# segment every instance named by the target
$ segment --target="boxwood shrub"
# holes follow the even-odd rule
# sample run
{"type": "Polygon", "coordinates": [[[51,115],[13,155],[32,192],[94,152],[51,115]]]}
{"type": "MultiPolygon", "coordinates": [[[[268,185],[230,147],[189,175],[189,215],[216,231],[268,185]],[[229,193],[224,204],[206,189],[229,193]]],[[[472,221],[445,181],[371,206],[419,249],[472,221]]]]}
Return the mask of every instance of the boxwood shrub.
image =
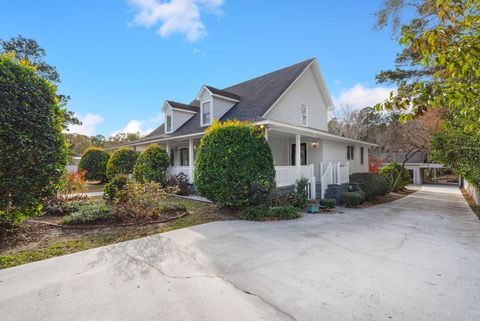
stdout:
{"type": "Polygon", "coordinates": [[[215,122],[206,132],[202,139],[196,155],[195,166],[194,183],[200,194],[205,197],[222,205],[236,207],[267,202],[275,186],[275,172],[271,150],[263,135],[263,131],[256,128],[248,123],[236,121],[228,121],[223,123],[215,122]]]}
{"type": "Polygon", "coordinates": [[[108,179],[113,179],[116,175],[123,174],[128,175],[133,173],[133,170],[138,157],[138,154],[134,150],[123,148],[114,152],[110,158],[107,164],[107,170],[106,172],[108,179]]]}
{"type": "Polygon", "coordinates": [[[284,220],[295,219],[301,217],[301,215],[296,207],[291,206],[279,207],[269,207],[265,205],[249,206],[241,212],[241,219],[256,221],[279,220],[284,220]]]}
{"type": "Polygon", "coordinates": [[[319,204],[328,208],[335,208],[336,204],[336,200],[334,199],[321,199],[320,201],[319,199],[319,204]]]}
{"type": "Polygon", "coordinates": [[[357,192],[344,192],[340,194],[341,203],[344,205],[348,207],[356,207],[362,203],[362,195],[361,195],[357,192]]]}
{"type": "Polygon", "coordinates": [[[390,185],[388,180],[383,176],[379,174],[365,173],[355,173],[350,176],[350,182],[359,184],[361,189],[365,192],[365,200],[371,200],[378,196],[386,194],[390,192],[390,185]]]}
{"type": "Polygon", "coordinates": [[[86,180],[93,181],[101,181],[103,182],[107,180],[106,170],[108,161],[109,161],[110,157],[109,153],[103,149],[98,147],[91,147],[86,150],[82,156],[78,165],[79,171],[84,171],[86,172],[85,176],[86,180]]]}
{"type": "Polygon", "coordinates": [[[156,144],[152,144],[139,156],[137,161],[134,167],[133,175],[135,179],[139,182],[157,182],[163,184],[166,182],[166,171],[170,164],[170,158],[165,150],[156,144]]]}

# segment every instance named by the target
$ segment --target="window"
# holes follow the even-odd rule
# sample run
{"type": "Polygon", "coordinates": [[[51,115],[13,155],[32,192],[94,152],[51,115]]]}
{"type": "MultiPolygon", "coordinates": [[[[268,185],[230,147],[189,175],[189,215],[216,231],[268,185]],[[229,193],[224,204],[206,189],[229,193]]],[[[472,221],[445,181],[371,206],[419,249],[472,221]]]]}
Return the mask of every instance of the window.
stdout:
{"type": "Polygon", "coordinates": [[[347,160],[353,160],[354,158],[354,146],[347,146],[347,160]]]}
{"type": "Polygon", "coordinates": [[[189,158],[189,152],[188,148],[182,148],[179,150],[180,154],[180,166],[189,166],[189,162],[188,164],[189,158]]]}
{"type": "Polygon", "coordinates": [[[170,149],[170,166],[174,166],[175,162],[175,149],[170,149]]]}
{"type": "MultiPolygon", "coordinates": [[[[306,165],[307,163],[307,147],[306,143],[301,143],[300,146],[300,155],[301,165],[306,165]]],[[[295,156],[296,152],[296,144],[292,144],[291,150],[291,154],[292,164],[294,167],[296,164],[296,160],[295,156]]]]}
{"type": "Polygon", "coordinates": [[[167,115],[166,118],[166,132],[171,132],[172,130],[172,115],[167,115]]]}
{"type": "Polygon", "coordinates": [[[201,124],[202,126],[209,125],[210,125],[211,121],[211,102],[205,102],[202,104],[201,119],[202,123],[201,124]]]}
{"type": "Polygon", "coordinates": [[[364,147],[361,147],[360,150],[360,162],[363,166],[364,162],[364,147]]]}
{"type": "Polygon", "coordinates": [[[301,118],[302,124],[303,126],[307,126],[307,106],[303,104],[301,106],[301,114],[302,120],[301,118]]]}

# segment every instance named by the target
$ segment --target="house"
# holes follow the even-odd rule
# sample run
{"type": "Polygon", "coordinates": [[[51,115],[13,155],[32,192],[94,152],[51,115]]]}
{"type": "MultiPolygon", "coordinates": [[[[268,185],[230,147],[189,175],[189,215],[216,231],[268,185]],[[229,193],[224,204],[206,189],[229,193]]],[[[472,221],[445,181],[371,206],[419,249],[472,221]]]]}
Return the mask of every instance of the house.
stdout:
{"type": "Polygon", "coordinates": [[[328,113],[334,106],[316,59],[310,59],[293,65],[226,88],[220,89],[207,85],[202,86],[193,100],[188,104],[167,100],[162,108],[166,122],[142,139],[116,147],[131,147],[138,151],[144,150],[149,144],[156,143],[164,147],[171,157],[170,174],[186,173],[192,182],[195,153],[206,128],[216,119],[221,121],[230,120],[248,121],[262,128],[272,150],[276,172],[276,182],[278,187],[289,186],[302,177],[309,178],[312,198],[323,197],[325,190],[329,184],[347,183],[352,172],[368,172],[368,148],[374,144],[338,136],[328,132],[328,113]]]}
{"type": "Polygon", "coordinates": [[[451,170],[447,168],[442,164],[428,162],[428,153],[421,151],[409,156],[406,152],[385,152],[371,153],[371,157],[380,161],[380,167],[386,166],[393,162],[401,164],[405,161],[405,167],[410,173],[414,185],[420,185],[426,183],[439,183],[458,184],[458,176],[451,170]]]}

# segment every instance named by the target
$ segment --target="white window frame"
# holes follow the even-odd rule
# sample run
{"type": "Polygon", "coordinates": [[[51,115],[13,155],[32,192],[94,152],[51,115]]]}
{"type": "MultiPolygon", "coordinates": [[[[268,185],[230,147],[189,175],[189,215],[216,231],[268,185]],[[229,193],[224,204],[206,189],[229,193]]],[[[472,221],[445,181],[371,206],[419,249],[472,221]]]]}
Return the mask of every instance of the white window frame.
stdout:
{"type": "Polygon", "coordinates": [[[204,126],[206,126],[211,125],[213,116],[213,100],[209,100],[201,102],[201,109],[200,120],[202,128],[204,126]],[[204,104],[206,104],[209,103],[210,105],[209,110],[210,116],[208,124],[203,122],[204,116],[204,104]]]}
{"type": "Polygon", "coordinates": [[[304,126],[308,126],[308,108],[306,104],[301,104],[300,108],[301,114],[301,125],[304,126]],[[305,113],[303,113],[303,109],[305,109],[305,113]],[[303,121],[305,118],[305,124],[303,121]]]}
{"type": "Polygon", "coordinates": [[[173,129],[173,113],[167,113],[165,116],[165,133],[172,133],[173,129]],[[168,130],[168,119],[170,116],[170,130],[168,130]]]}
{"type": "Polygon", "coordinates": [[[347,160],[354,160],[354,154],[355,146],[351,145],[347,145],[347,160]]]}

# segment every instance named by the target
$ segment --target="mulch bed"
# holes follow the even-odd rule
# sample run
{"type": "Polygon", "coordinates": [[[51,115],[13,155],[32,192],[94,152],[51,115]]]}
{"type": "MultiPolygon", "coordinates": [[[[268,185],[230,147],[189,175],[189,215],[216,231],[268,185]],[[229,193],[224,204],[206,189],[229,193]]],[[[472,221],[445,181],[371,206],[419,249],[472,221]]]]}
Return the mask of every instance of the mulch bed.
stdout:
{"type": "Polygon", "coordinates": [[[367,201],[358,206],[360,208],[367,208],[381,204],[387,203],[400,199],[404,197],[412,194],[416,192],[417,190],[408,189],[404,189],[404,190],[396,192],[392,192],[388,194],[381,196],[377,197],[376,199],[371,201],[367,201]]]}
{"type": "Polygon", "coordinates": [[[462,193],[467,202],[472,210],[479,219],[480,219],[480,206],[477,206],[472,196],[462,187],[461,190],[462,193]]]}

